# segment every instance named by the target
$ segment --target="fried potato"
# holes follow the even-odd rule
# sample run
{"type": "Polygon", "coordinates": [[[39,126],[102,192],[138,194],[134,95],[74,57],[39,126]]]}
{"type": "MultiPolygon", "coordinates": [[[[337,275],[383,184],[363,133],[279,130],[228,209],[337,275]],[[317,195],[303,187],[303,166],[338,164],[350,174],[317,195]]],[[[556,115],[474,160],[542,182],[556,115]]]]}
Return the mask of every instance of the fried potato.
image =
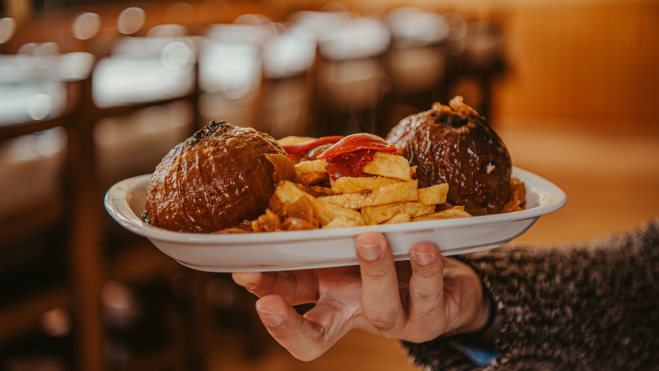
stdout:
{"type": "Polygon", "coordinates": [[[281,146],[285,145],[288,145],[302,143],[312,141],[317,139],[318,138],[310,137],[289,136],[277,140],[281,146]]]}
{"type": "Polygon", "coordinates": [[[306,192],[316,197],[329,196],[336,194],[335,193],[331,188],[330,188],[319,186],[311,186],[313,187],[308,187],[312,190],[310,192],[306,192]]]}
{"type": "Polygon", "coordinates": [[[419,202],[425,205],[432,205],[441,204],[446,202],[449,186],[446,182],[442,184],[436,185],[431,187],[423,188],[418,189],[418,202],[419,202]]]}
{"type": "Polygon", "coordinates": [[[319,223],[314,217],[314,213],[312,203],[308,198],[300,197],[295,203],[286,202],[282,202],[275,193],[271,198],[269,202],[273,212],[283,220],[293,218],[307,221],[308,223],[317,227],[319,223]]]}
{"type": "Polygon", "coordinates": [[[252,228],[253,232],[273,232],[282,230],[282,225],[280,219],[276,214],[269,210],[265,210],[267,211],[257,219],[252,222],[252,228]]]}
{"type": "Polygon", "coordinates": [[[383,186],[401,182],[399,179],[384,177],[341,177],[333,182],[331,190],[336,194],[355,193],[370,191],[383,186]]]}
{"type": "Polygon", "coordinates": [[[398,224],[403,223],[410,222],[411,218],[409,214],[401,213],[402,214],[397,214],[392,218],[380,224],[398,224]]]}
{"type": "Polygon", "coordinates": [[[376,152],[372,162],[364,167],[362,171],[367,174],[376,175],[400,179],[406,181],[411,181],[411,171],[408,160],[401,156],[382,152],[376,152]]]}
{"type": "Polygon", "coordinates": [[[295,174],[294,182],[300,184],[308,185],[307,181],[306,180],[302,174],[297,170],[296,169],[295,174]]]}
{"type": "Polygon", "coordinates": [[[358,224],[360,223],[356,221],[345,217],[337,217],[329,223],[323,227],[323,229],[330,228],[337,228],[352,227],[363,226],[363,224],[358,224]]]}
{"type": "Polygon", "coordinates": [[[513,177],[510,181],[510,192],[509,201],[505,204],[500,212],[503,213],[519,211],[524,210],[526,206],[526,192],[525,183],[513,177]]]}
{"type": "Polygon", "coordinates": [[[388,204],[397,202],[414,201],[418,199],[417,189],[418,187],[418,181],[413,181],[396,183],[379,187],[370,192],[364,193],[350,193],[338,195],[317,198],[319,201],[350,209],[360,209],[364,207],[388,204]]]}
{"type": "Polygon", "coordinates": [[[427,221],[434,220],[449,219],[471,217],[472,215],[464,211],[464,206],[456,206],[456,207],[431,214],[421,216],[410,219],[413,222],[427,221]]]}
{"type": "Polygon", "coordinates": [[[398,203],[394,203],[377,206],[365,207],[361,208],[361,214],[367,225],[373,225],[378,224],[390,219],[396,215],[402,213],[407,214],[413,217],[434,213],[435,209],[435,205],[424,205],[418,202],[400,202],[398,203]]]}
{"type": "Polygon", "coordinates": [[[329,177],[327,172],[312,172],[310,173],[306,173],[302,175],[303,180],[304,178],[304,182],[303,184],[309,185],[313,185],[321,183],[329,178],[329,177]]]}
{"type": "Polygon", "coordinates": [[[288,202],[292,203],[296,202],[299,198],[304,197],[310,201],[313,208],[314,216],[320,223],[322,227],[328,224],[337,217],[344,217],[348,219],[353,220],[360,225],[365,225],[363,218],[359,212],[323,202],[318,200],[302,190],[295,184],[289,181],[283,181],[278,184],[275,193],[281,202],[288,202]]]}
{"type": "Polygon", "coordinates": [[[415,166],[410,167],[410,177],[412,177],[413,179],[415,172],[416,174],[416,171],[418,167],[418,166],[415,165],[415,166]]]}
{"type": "Polygon", "coordinates": [[[300,171],[303,175],[310,173],[326,173],[325,164],[326,166],[326,161],[323,159],[321,160],[305,161],[295,165],[296,170],[300,171]]]}
{"type": "Polygon", "coordinates": [[[296,186],[304,192],[312,196],[313,197],[318,197],[329,196],[334,195],[334,193],[330,188],[319,186],[309,186],[302,184],[296,184],[296,186]]]}

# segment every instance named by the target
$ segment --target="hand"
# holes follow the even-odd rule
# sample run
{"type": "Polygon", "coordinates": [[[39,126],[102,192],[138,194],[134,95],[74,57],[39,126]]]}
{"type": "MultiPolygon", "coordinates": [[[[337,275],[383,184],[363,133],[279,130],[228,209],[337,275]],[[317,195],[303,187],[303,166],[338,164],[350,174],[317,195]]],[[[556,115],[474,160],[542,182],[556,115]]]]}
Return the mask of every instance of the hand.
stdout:
{"type": "Polygon", "coordinates": [[[268,273],[233,273],[234,281],[261,298],[255,303],[258,314],[270,334],[295,357],[304,361],[314,360],[324,353],[351,329],[358,328],[378,335],[417,343],[431,340],[441,335],[452,335],[477,331],[487,324],[490,302],[484,299],[480,278],[469,266],[454,259],[443,258],[437,246],[428,242],[417,243],[410,250],[410,262],[394,263],[391,247],[382,233],[370,232],[354,238],[360,266],[268,273]],[[315,307],[302,316],[290,306],[315,302],[315,307]]]}

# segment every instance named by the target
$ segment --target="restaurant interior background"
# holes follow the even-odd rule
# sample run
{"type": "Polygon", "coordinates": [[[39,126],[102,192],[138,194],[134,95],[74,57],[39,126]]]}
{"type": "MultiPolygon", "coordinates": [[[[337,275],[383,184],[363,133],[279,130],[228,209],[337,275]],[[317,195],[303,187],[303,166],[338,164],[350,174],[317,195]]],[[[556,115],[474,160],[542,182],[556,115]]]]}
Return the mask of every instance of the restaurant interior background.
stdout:
{"type": "Polygon", "coordinates": [[[635,0],[524,0],[350,1],[335,4],[319,0],[188,1],[8,0],[0,1],[0,370],[301,370],[413,370],[395,342],[354,330],[320,359],[306,364],[296,360],[268,336],[254,312],[254,297],[231,282],[230,275],[191,271],[162,254],[146,240],[121,229],[103,210],[103,195],[110,185],[125,178],[150,172],[169,149],[213,118],[268,132],[274,136],[343,134],[363,131],[384,134],[400,119],[458,94],[485,116],[507,143],[515,165],[544,176],[564,189],[570,198],[565,208],[542,219],[515,244],[557,244],[593,238],[637,225],[659,211],[659,2],[635,0]]]}

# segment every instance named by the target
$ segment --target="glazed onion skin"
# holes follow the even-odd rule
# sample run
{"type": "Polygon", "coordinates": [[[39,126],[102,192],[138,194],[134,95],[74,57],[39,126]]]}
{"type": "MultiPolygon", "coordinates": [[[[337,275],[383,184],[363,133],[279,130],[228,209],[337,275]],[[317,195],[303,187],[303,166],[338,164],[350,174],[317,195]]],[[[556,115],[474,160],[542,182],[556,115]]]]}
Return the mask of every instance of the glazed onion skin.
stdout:
{"type": "Polygon", "coordinates": [[[213,122],[171,150],[163,159],[152,176],[148,185],[146,201],[147,222],[154,226],[174,231],[197,233],[209,233],[233,227],[247,219],[254,219],[263,213],[269,200],[274,193],[277,181],[291,178],[292,163],[284,151],[274,138],[250,128],[240,128],[224,122],[218,123],[213,122]],[[281,171],[281,167],[288,168],[287,171],[281,171]]]}
{"type": "Polygon", "coordinates": [[[476,113],[453,104],[455,100],[451,102],[453,108],[436,104],[431,110],[408,116],[392,129],[386,138],[387,142],[394,145],[409,162],[411,166],[417,166],[417,177],[420,188],[445,183],[449,184],[447,201],[454,205],[464,205],[466,211],[473,215],[481,215],[499,213],[509,197],[509,186],[512,169],[511,159],[505,144],[484,119],[476,113]]]}

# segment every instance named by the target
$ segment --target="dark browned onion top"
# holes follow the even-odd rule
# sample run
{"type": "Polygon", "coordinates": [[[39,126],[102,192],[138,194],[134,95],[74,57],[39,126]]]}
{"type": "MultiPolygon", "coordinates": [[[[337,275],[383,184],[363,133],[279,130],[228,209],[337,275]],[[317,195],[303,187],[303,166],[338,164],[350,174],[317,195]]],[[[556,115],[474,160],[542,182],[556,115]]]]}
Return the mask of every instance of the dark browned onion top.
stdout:
{"type": "Polygon", "coordinates": [[[509,153],[504,143],[489,125],[484,118],[455,111],[448,111],[444,105],[444,111],[436,107],[428,111],[406,117],[390,131],[386,140],[397,147],[402,156],[406,157],[412,166],[416,165],[419,188],[444,183],[449,183],[448,202],[457,205],[465,205],[467,211],[474,215],[498,213],[507,201],[512,165],[509,153]]]}
{"type": "Polygon", "coordinates": [[[250,128],[237,127],[225,122],[212,123],[172,149],[163,159],[152,176],[147,191],[147,211],[151,225],[171,230],[187,232],[212,232],[231,227],[247,219],[254,219],[263,212],[274,191],[276,185],[273,179],[274,165],[266,159],[265,154],[286,154],[273,137],[250,128]]]}

